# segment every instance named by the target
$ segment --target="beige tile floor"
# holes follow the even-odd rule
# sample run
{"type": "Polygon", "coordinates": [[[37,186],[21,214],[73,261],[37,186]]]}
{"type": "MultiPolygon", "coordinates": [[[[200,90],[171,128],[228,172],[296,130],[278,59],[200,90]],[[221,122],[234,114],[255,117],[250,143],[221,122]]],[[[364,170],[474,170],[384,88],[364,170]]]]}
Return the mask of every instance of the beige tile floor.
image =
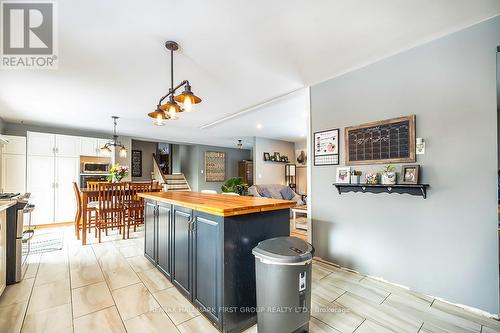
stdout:
{"type": "MultiPolygon", "coordinates": [[[[218,332],[172,285],[142,254],[143,243],[142,232],[133,233],[130,240],[121,240],[117,234],[107,236],[101,244],[94,243],[84,247],[74,238],[72,228],[59,228],[65,235],[65,245],[63,250],[31,256],[28,269],[22,282],[7,287],[0,299],[0,333],[56,332],[94,333],[117,332],[139,333],[170,332],[218,332]]],[[[312,315],[309,330],[314,333],[326,333],[353,332],[359,333],[388,332],[398,333],[405,332],[424,333],[437,332],[466,332],[485,333],[500,332],[500,322],[447,303],[316,260],[313,265],[312,315]]],[[[254,326],[244,333],[256,333],[258,329],[254,326]]]]}

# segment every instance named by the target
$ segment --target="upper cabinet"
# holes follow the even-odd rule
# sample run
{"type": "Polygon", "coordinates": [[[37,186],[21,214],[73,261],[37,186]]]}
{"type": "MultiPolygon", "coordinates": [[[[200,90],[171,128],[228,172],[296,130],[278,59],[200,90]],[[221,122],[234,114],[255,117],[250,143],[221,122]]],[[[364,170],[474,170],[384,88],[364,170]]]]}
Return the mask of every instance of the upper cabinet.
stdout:
{"type": "Polygon", "coordinates": [[[97,156],[98,146],[98,140],[95,138],[84,137],[80,137],[80,155],[87,156],[97,156]]]}
{"type": "Polygon", "coordinates": [[[57,156],[68,157],[78,157],[80,154],[80,140],[78,137],[65,135],[55,135],[55,153],[57,156]]]}
{"type": "Polygon", "coordinates": [[[49,156],[54,155],[55,151],[55,135],[53,134],[33,132],[28,132],[27,134],[28,146],[27,144],[28,150],[28,155],[45,156],[49,156]]]}
{"type": "Polygon", "coordinates": [[[11,136],[3,135],[3,137],[7,139],[10,142],[7,144],[2,146],[2,153],[5,154],[10,154],[25,155],[26,153],[26,137],[20,136],[11,136]]]}

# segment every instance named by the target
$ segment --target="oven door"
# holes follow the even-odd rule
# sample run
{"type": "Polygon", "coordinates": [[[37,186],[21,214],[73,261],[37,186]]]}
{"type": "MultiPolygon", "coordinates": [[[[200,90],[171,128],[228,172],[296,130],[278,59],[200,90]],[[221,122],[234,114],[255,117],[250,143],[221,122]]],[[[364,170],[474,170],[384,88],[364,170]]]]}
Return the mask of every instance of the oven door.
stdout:
{"type": "Polygon", "coordinates": [[[107,180],[107,175],[81,175],[80,178],[80,188],[86,188],[87,186],[87,182],[92,181],[96,181],[98,182],[107,180]]]}

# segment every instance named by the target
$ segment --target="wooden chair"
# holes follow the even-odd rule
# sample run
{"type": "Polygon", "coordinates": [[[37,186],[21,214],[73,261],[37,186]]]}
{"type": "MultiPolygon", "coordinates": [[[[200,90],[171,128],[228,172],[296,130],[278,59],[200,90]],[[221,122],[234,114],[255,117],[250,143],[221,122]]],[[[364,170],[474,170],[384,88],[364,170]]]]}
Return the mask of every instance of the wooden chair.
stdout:
{"type": "MultiPolygon", "coordinates": [[[[75,195],[76,203],[76,207],[77,207],[75,215],[75,234],[78,240],[80,238],[80,231],[82,228],[81,224],[82,222],[82,213],[83,215],[82,206],[82,200],[80,191],[78,186],[76,182],[72,182],[75,195]]],[[[91,232],[91,228],[94,227],[97,219],[97,213],[96,215],[97,210],[95,204],[91,202],[88,205],[87,209],[88,213],[87,222],[87,228],[89,233],[91,232]]]]}
{"type": "Polygon", "coordinates": [[[105,234],[108,235],[108,227],[117,227],[124,238],[125,238],[125,203],[126,183],[100,183],[98,186],[98,198],[96,232],[96,236],[98,236],[98,241],[101,242],[101,233],[102,229],[105,229],[105,234]]]}
{"type": "Polygon", "coordinates": [[[140,193],[151,192],[153,188],[153,183],[152,182],[148,183],[129,183],[126,198],[126,218],[125,216],[127,231],[127,238],[129,238],[130,231],[130,227],[133,226],[134,232],[137,231],[137,226],[138,226],[144,223],[144,200],[136,194],[140,193]]]}
{"type": "Polygon", "coordinates": [[[98,190],[98,188],[99,184],[103,184],[108,183],[110,182],[98,181],[88,181],[87,184],[87,188],[91,190],[98,190]]]}

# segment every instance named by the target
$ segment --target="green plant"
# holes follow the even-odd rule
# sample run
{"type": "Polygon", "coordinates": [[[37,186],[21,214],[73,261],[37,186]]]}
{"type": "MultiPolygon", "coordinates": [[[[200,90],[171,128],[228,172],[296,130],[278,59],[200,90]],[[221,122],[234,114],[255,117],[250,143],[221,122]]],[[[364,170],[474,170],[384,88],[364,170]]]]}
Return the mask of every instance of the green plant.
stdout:
{"type": "Polygon", "coordinates": [[[244,183],[241,177],[233,177],[225,181],[225,183],[221,186],[221,190],[226,193],[230,192],[235,193],[241,194],[249,188],[248,184],[244,183]]]}
{"type": "Polygon", "coordinates": [[[386,166],[382,169],[383,173],[388,173],[397,171],[396,170],[396,168],[392,165],[388,165],[386,166]]]}

